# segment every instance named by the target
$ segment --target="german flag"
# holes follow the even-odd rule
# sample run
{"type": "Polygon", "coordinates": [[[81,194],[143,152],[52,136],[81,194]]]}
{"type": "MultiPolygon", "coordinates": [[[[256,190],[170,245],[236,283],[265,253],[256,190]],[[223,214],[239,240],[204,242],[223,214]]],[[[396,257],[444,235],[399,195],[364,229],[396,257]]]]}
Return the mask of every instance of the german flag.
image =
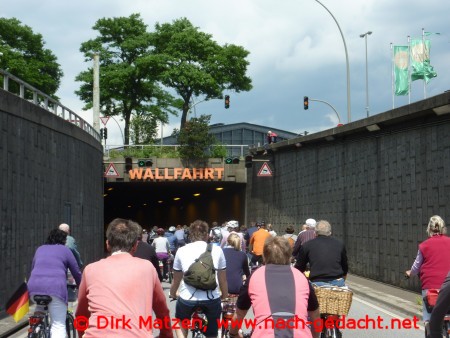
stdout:
{"type": "Polygon", "coordinates": [[[11,315],[16,322],[20,321],[29,311],[29,295],[26,282],[23,282],[14,294],[9,300],[6,305],[6,312],[11,315]]]}

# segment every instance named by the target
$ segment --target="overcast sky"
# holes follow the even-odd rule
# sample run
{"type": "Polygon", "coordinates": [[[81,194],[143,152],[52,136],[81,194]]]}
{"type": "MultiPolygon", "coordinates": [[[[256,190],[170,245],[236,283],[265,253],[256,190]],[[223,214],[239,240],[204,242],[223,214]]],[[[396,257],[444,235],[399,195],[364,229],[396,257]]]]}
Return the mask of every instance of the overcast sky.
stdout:
{"type": "MultiPolygon", "coordinates": [[[[225,109],[222,99],[197,104],[195,114],[212,114],[211,123],[228,123],[248,122],[298,133],[305,131],[314,132],[334,127],[338,122],[335,112],[324,103],[310,101],[310,110],[303,110],[303,97],[325,101],[335,107],[343,123],[348,123],[346,63],[344,44],[337,25],[332,16],[316,0],[230,0],[226,1],[206,0],[83,0],[73,1],[49,0],[0,0],[0,17],[14,17],[43,36],[47,48],[53,51],[62,67],[64,74],[58,94],[60,102],[92,123],[92,112],[82,112],[83,104],[74,93],[81,84],[74,81],[75,75],[93,65],[85,63],[79,50],[81,43],[98,36],[92,28],[98,19],[125,16],[138,12],[152,32],[156,23],[164,23],[185,17],[203,32],[208,33],[221,45],[226,43],[240,45],[250,52],[248,74],[253,82],[253,91],[240,93],[227,92],[231,97],[230,109],[225,109]]],[[[347,46],[350,67],[351,120],[356,121],[366,117],[366,65],[365,42],[359,35],[369,31],[374,33],[368,37],[368,71],[370,116],[392,109],[391,73],[392,67],[390,44],[407,45],[407,36],[421,37],[422,30],[442,34],[431,36],[431,63],[438,75],[425,87],[428,98],[449,89],[450,62],[450,0],[412,0],[321,0],[340,24],[347,46]]],[[[107,125],[109,133],[108,144],[122,144],[118,125],[110,119],[107,125]]],[[[414,102],[424,98],[424,88],[422,80],[413,82],[410,101],[414,102]]],[[[175,127],[179,127],[180,117],[171,117],[170,125],[164,126],[164,136],[168,136],[175,127]]],[[[394,98],[396,107],[408,104],[408,96],[394,98]]]]}

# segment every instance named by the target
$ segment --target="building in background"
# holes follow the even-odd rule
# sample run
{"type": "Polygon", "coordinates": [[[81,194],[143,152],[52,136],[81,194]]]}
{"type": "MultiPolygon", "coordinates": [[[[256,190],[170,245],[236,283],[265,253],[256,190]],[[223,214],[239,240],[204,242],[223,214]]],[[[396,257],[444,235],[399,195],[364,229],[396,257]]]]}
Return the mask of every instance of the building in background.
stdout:
{"type": "MultiPolygon", "coordinates": [[[[277,142],[293,138],[298,136],[298,134],[270,127],[253,124],[242,122],[243,123],[226,124],[220,123],[214,124],[210,126],[210,133],[213,134],[219,143],[225,145],[228,149],[228,156],[245,156],[248,152],[249,146],[250,148],[262,146],[267,142],[267,133],[269,130],[274,132],[278,135],[277,142]]],[[[163,145],[173,145],[177,144],[176,138],[171,136],[163,138],[163,145]]]]}

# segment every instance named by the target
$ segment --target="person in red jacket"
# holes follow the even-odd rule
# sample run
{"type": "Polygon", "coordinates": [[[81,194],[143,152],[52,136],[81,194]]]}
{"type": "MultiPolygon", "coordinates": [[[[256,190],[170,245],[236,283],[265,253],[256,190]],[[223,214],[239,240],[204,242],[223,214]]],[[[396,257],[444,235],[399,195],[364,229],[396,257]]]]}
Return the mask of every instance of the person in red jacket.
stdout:
{"type": "MultiPolygon", "coordinates": [[[[444,220],[439,216],[435,215],[430,218],[427,228],[428,239],[421,243],[415,260],[410,270],[406,271],[407,277],[419,275],[421,282],[422,296],[425,297],[428,289],[440,289],[450,268],[450,238],[445,235],[447,231],[444,220]]],[[[425,302],[423,302],[423,319],[426,324],[430,319],[431,313],[427,311],[425,302]]]]}

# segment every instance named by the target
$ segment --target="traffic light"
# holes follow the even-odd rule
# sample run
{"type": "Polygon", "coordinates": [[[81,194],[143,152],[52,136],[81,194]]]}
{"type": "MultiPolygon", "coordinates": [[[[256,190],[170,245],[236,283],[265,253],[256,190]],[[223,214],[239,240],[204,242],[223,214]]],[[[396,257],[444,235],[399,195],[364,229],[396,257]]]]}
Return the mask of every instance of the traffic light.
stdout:
{"type": "Polygon", "coordinates": [[[225,95],[225,107],[227,110],[230,106],[230,97],[229,95],[225,95]]]}
{"type": "Polygon", "coordinates": [[[245,166],[246,168],[250,168],[252,167],[253,157],[252,155],[249,155],[245,157],[245,166]]]}
{"type": "Polygon", "coordinates": [[[104,129],[102,128],[100,128],[100,138],[103,139],[104,137],[104,129]]]}
{"type": "Polygon", "coordinates": [[[225,160],[225,164],[239,164],[240,162],[240,161],[239,157],[227,157],[225,160]]]}
{"type": "Polygon", "coordinates": [[[232,164],[232,159],[233,158],[229,157],[225,159],[225,164],[232,164]]]}
{"type": "Polygon", "coordinates": [[[107,139],[107,128],[104,128],[103,133],[103,138],[106,139],[107,139]]]}
{"type": "Polygon", "coordinates": [[[130,157],[126,157],[125,160],[125,168],[126,172],[130,172],[128,171],[132,170],[132,158],[130,157]]]}
{"type": "Polygon", "coordinates": [[[304,96],[304,110],[307,110],[309,107],[309,101],[308,96],[304,96]]]}
{"type": "Polygon", "coordinates": [[[138,167],[152,167],[153,163],[154,162],[150,159],[139,159],[138,162],[138,167]]]}

